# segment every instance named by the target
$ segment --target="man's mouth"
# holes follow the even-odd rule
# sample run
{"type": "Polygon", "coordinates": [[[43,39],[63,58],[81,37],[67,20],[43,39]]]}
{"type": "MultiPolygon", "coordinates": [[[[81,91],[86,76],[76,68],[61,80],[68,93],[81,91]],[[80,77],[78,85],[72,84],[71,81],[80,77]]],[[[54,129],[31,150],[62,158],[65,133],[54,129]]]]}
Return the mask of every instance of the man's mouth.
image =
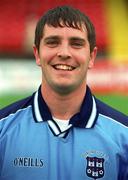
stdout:
{"type": "Polygon", "coordinates": [[[71,71],[75,69],[75,67],[68,65],[60,64],[56,64],[58,65],[53,65],[53,67],[57,70],[71,71]]]}

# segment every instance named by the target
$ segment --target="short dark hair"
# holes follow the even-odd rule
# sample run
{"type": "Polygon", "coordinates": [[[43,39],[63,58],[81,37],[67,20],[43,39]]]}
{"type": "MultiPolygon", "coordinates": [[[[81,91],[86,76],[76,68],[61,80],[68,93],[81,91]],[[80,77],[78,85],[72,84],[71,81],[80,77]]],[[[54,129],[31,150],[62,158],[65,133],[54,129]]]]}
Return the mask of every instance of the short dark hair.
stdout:
{"type": "Polygon", "coordinates": [[[51,9],[44,14],[39,20],[36,27],[35,34],[35,39],[34,41],[35,45],[39,51],[39,48],[41,39],[43,36],[43,32],[45,24],[55,27],[63,27],[65,26],[74,28],[79,29],[81,29],[83,24],[84,24],[87,30],[88,39],[90,46],[90,51],[92,52],[93,49],[96,45],[96,38],[94,25],[93,25],[88,16],[87,16],[79,10],[69,6],[58,6],[57,8],[51,9]]]}

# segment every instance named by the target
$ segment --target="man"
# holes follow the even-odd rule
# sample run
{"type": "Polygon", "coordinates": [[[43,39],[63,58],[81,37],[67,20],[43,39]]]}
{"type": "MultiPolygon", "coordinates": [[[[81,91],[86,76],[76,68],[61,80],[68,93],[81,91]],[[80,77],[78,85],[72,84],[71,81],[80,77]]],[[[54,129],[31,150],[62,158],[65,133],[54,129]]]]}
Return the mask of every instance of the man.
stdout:
{"type": "Polygon", "coordinates": [[[82,180],[89,179],[120,180],[128,180],[128,117],[115,110],[101,102],[93,96],[86,82],[87,75],[87,71],[93,67],[95,58],[97,53],[97,49],[95,41],[95,29],[89,18],[78,10],[67,6],[61,6],[48,11],[39,21],[36,28],[35,37],[34,53],[37,65],[41,67],[42,71],[42,83],[38,90],[32,96],[15,103],[5,108],[0,111],[0,180],[59,180],[82,180]]]}

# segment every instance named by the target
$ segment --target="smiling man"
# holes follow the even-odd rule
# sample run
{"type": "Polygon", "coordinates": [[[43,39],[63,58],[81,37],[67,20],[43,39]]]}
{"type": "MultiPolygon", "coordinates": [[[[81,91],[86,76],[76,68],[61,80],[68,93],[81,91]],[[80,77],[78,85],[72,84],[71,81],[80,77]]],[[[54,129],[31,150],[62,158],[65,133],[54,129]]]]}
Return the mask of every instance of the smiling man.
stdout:
{"type": "MultiPolygon", "coordinates": [[[[62,22],[62,27],[57,28],[49,25],[45,25],[43,32],[43,36],[40,42],[39,49],[37,49],[35,45],[34,50],[37,64],[42,67],[43,77],[43,82],[50,87],[50,91],[54,91],[58,94],[62,93],[63,94],[68,94],[74,91],[77,92],[80,87],[81,89],[81,95],[85,95],[86,80],[86,76],[88,68],[91,68],[93,65],[97,50],[96,46],[91,53],[90,49],[90,45],[88,39],[86,26],[82,23],[80,29],[78,29],[71,27],[69,27],[65,26],[62,22]]],[[[43,84],[42,88],[46,88],[43,84]]],[[[43,93],[43,89],[42,90],[43,93]]]]}
{"type": "Polygon", "coordinates": [[[116,180],[128,180],[128,117],[113,109],[99,100],[92,94],[90,89],[87,85],[87,71],[93,67],[97,52],[95,33],[94,27],[89,18],[84,14],[78,10],[68,6],[62,6],[50,10],[39,19],[35,33],[34,53],[37,65],[42,69],[42,80],[41,85],[37,91],[32,96],[12,104],[0,111],[0,180],[21,180],[25,179],[30,180],[87,180],[91,179],[116,180]]]}

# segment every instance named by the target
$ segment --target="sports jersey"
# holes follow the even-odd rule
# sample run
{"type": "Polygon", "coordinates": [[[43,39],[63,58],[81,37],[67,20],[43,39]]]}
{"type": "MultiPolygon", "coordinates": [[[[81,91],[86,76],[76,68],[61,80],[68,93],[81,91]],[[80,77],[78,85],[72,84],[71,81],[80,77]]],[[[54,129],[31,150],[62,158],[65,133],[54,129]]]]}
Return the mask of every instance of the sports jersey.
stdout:
{"type": "Polygon", "coordinates": [[[128,117],[110,107],[99,100],[94,96],[92,94],[88,86],[86,92],[86,93],[79,112],[71,117],[66,129],[62,132],[58,125],[54,120],[47,105],[41,94],[41,87],[31,96],[10,105],[0,110],[0,180],[75,180],[92,180],[96,179],[107,180],[128,180],[128,117]]]}

